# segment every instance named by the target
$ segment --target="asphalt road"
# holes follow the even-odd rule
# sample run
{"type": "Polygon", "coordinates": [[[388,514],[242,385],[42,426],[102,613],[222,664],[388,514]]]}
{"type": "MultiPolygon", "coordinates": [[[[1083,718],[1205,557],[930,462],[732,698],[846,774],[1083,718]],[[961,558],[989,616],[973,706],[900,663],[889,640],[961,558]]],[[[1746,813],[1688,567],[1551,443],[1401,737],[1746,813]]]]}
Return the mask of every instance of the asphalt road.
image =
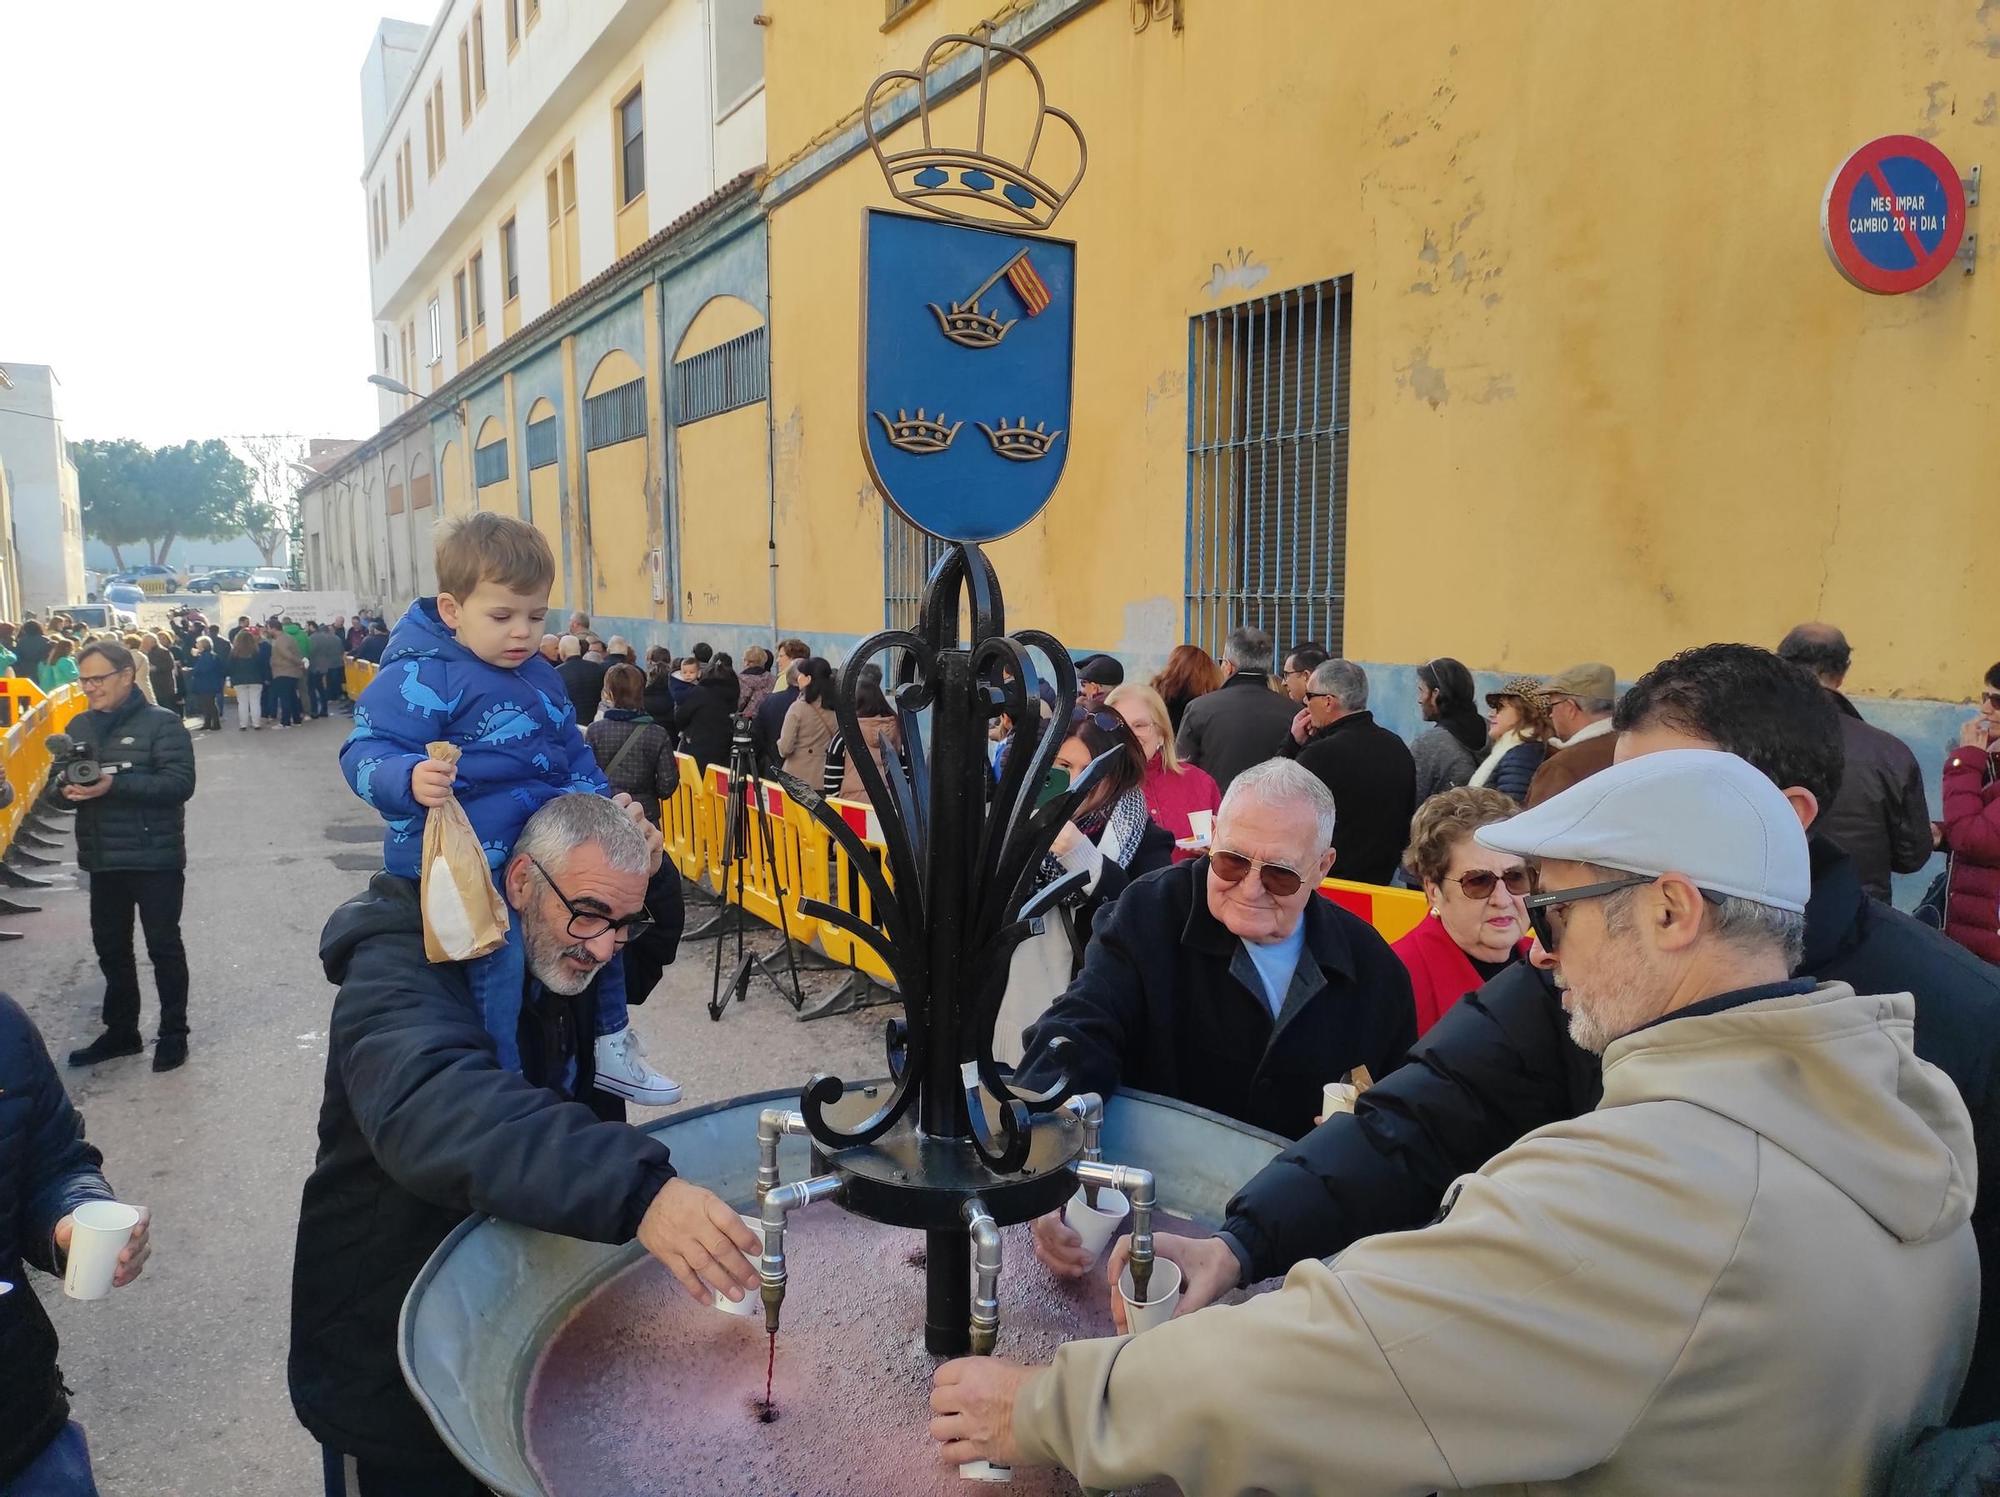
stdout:
{"type": "MultiPolygon", "coordinates": [[[[380,823],[343,783],[335,761],[347,720],[338,716],[287,731],[197,733],[198,789],[189,809],[189,887],[183,926],[192,969],[191,1060],[178,1072],[154,1076],[146,1055],[64,1075],[119,1198],[153,1208],[154,1255],[140,1281],[100,1302],[69,1302],[55,1282],[30,1273],[61,1334],[63,1365],[106,1497],[301,1493],[319,1490],[318,1452],[293,1416],[285,1386],[289,1289],[300,1187],[313,1158],[332,992],[315,955],[325,917],[379,866],[380,823]]],[[[714,1024],[706,1016],[713,947],[691,944],[635,1019],[652,1058],[685,1085],[683,1107],[802,1081],[817,1068],[853,1077],[882,1072],[881,1011],[801,1023],[766,984],[714,1024]]],[[[42,904],[41,913],[0,919],[26,938],[0,946],[0,984],[27,1007],[57,1057],[96,1035],[102,986],[89,939],[87,905],[67,842],[51,890],[11,893],[42,904]]],[[[143,1021],[151,1035],[156,999],[142,947],[143,1021]]],[[[833,979],[808,976],[808,993],[833,979]]]]}

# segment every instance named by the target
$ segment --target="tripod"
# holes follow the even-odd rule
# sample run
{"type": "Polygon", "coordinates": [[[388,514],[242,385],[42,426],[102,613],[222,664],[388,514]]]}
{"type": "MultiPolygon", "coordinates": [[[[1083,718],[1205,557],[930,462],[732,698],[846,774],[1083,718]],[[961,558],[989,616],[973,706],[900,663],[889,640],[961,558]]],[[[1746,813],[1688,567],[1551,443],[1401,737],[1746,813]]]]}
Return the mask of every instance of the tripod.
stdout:
{"type": "Polygon", "coordinates": [[[774,841],[768,822],[756,813],[751,801],[757,770],[755,750],[748,718],[736,717],[729,764],[730,784],[725,812],[722,869],[718,892],[727,913],[732,875],[735,883],[735,968],[726,988],[723,983],[723,931],[717,932],[709,1017],[718,1022],[731,998],[745,1000],[753,973],[761,973],[797,1013],[804,1003],[786,910],[787,893],[776,857],[774,841]],[[747,838],[758,835],[765,863],[770,870],[781,935],[790,979],[790,992],[772,969],[770,957],[746,950],[744,903],[747,838]]]}

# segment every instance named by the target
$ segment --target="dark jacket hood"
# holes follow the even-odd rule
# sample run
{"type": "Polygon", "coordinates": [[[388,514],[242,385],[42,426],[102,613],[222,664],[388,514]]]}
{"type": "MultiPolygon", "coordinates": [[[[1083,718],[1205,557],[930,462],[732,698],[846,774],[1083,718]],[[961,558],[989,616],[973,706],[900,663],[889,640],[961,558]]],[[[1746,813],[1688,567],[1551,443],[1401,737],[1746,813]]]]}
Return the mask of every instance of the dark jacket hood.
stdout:
{"type": "Polygon", "coordinates": [[[320,957],[328,980],[338,986],[345,981],[350,960],[357,946],[366,939],[385,934],[421,934],[422,924],[417,883],[385,872],[374,874],[367,888],[337,907],[324,928],[320,944],[320,957]]]}
{"type": "Polygon", "coordinates": [[[450,664],[483,665],[473,653],[461,645],[439,615],[434,596],[415,599],[395,628],[383,653],[381,664],[385,665],[401,659],[435,658],[450,664]]]}

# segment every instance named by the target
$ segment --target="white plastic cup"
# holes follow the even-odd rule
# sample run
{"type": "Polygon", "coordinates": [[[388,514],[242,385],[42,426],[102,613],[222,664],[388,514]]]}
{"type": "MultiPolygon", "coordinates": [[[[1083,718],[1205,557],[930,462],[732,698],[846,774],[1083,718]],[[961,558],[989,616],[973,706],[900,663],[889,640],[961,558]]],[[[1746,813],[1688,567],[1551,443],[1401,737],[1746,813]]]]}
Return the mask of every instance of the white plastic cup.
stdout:
{"type": "Polygon", "coordinates": [[[1322,1117],[1331,1117],[1338,1113],[1354,1113],[1359,1091],[1353,1084],[1342,1082],[1329,1082],[1323,1086],[1322,1117]]]}
{"type": "Polygon", "coordinates": [[[1171,1320],[1181,1298],[1182,1276],[1179,1266],[1170,1260],[1155,1256],[1148,1287],[1150,1298],[1143,1306],[1135,1301],[1130,1264],[1121,1270],[1118,1287],[1125,1306],[1128,1332],[1137,1334],[1171,1320]]]}
{"type": "MultiPolygon", "coordinates": [[[[712,1299],[715,1308],[731,1315],[747,1318],[761,1313],[761,1295],[756,1289],[745,1291],[742,1300],[733,1301],[720,1291],[712,1291],[712,1299]]],[[[740,1218],[758,1237],[761,1244],[763,1234],[763,1226],[761,1218],[739,1213],[740,1218]]]]}
{"type": "Polygon", "coordinates": [[[1206,810],[1190,810],[1188,817],[1192,837],[1204,842],[1208,841],[1211,835],[1213,814],[1206,810]]]}
{"type": "Polygon", "coordinates": [[[1100,1187],[1098,1191],[1099,1206],[1091,1207],[1085,1189],[1080,1188],[1065,1206],[1064,1217],[1066,1224],[1082,1238],[1084,1247],[1093,1260],[1101,1255],[1117,1232],[1129,1210],[1129,1201],[1123,1193],[1107,1187],[1100,1187]]]}
{"type": "Polygon", "coordinates": [[[960,1478],[971,1481],[995,1484],[1012,1482],[1012,1468],[981,1459],[960,1464],[959,1471],[960,1478]]]}
{"type": "Polygon", "coordinates": [[[76,1300],[97,1300],[109,1294],[116,1273],[119,1255],[129,1243],[132,1231],[140,1219],[137,1208],[113,1201],[91,1201],[77,1207],[73,1215],[73,1226],[64,1279],[65,1295],[76,1300]]]}

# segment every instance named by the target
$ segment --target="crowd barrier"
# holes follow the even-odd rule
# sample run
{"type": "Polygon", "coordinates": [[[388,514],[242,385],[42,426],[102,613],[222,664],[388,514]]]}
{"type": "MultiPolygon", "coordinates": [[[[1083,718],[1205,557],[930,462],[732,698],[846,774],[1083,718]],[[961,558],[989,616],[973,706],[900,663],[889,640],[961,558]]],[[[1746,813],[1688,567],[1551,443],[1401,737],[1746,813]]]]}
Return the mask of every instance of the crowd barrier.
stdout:
{"type": "MultiPolygon", "coordinates": [[[[712,764],[704,773],[692,758],[680,752],[678,790],[661,805],[664,856],[692,884],[776,929],[781,923],[793,939],[839,965],[854,969],[888,986],[891,973],[873,950],[830,923],[811,918],[800,909],[805,900],[819,900],[875,925],[871,898],[843,848],[775,781],[753,780],[743,804],[750,821],[738,829],[741,879],[727,865],[732,783],[726,766],[712,764]]],[[[1328,879],[1320,888],[1321,895],[1367,921],[1392,943],[1413,928],[1427,913],[1426,899],[1417,891],[1328,879]]],[[[868,804],[831,798],[829,802],[881,867],[887,853],[877,820],[868,804]]],[[[374,665],[350,658],[345,669],[348,695],[356,700],[375,673],[374,665]]]]}
{"type": "Polygon", "coordinates": [[[11,803],[0,809],[0,859],[13,853],[16,838],[33,809],[45,785],[52,760],[45,742],[49,735],[63,731],[85,705],[80,687],[70,684],[46,694],[27,679],[10,676],[0,678],[0,723],[5,725],[4,736],[0,736],[0,775],[13,790],[11,803]]]}

